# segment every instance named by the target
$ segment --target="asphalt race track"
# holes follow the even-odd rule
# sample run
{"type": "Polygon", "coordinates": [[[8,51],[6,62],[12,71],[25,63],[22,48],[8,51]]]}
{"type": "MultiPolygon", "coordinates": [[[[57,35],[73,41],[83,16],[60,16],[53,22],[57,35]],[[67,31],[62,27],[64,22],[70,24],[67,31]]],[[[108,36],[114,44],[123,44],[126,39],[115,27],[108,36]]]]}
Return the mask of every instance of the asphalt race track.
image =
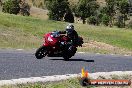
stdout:
{"type": "Polygon", "coordinates": [[[63,61],[63,58],[53,57],[55,58],[47,57],[45,58],[40,60],[36,59],[34,55],[35,50],[31,51],[27,51],[21,50],[23,51],[13,50],[6,50],[2,49],[4,50],[0,50],[0,80],[4,80],[22,78],[31,77],[35,77],[51,75],[55,75],[74,74],[79,73],[81,72],[81,68],[83,67],[89,71],[90,73],[97,72],[101,72],[120,71],[132,71],[132,56],[128,56],[112,55],[102,55],[96,54],[82,53],[78,53],[73,57],[72,57],[70,61],[63,61]]]}

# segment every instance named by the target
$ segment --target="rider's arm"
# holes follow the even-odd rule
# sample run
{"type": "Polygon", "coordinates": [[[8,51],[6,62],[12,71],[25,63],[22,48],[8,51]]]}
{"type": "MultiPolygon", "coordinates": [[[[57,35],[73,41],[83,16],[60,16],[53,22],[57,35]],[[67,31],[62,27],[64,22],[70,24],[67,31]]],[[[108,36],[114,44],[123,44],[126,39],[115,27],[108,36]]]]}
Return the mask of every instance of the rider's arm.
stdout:
{"type": "Polygon", "coordinates": [[[59,31],[60,34],[66,34],[66,31],[59,31]]]}

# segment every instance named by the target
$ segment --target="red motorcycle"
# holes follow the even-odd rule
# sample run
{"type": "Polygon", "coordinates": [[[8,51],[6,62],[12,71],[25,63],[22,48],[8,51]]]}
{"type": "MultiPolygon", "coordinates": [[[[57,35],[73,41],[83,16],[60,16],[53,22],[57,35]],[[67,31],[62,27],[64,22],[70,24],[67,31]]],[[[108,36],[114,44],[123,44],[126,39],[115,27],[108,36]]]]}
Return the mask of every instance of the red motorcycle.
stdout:
{"type": "Polygon", "coordinates": [[[46,56],[51,57],[63,57],[65,61],[66,60],[70,60],[68,59],[75,55],[76,51],[77,51],[77,47],[82,46],[83,42],[83,38],[82,37],[78,37],[77,41],[78,39],[78,41],[76,45],[74,45],[72,44],[70,38],[69,40],[68,36],[64,35],[62,35],[58,32],[51,32],[44,35],[44,42],[42,46],[38,49],[37,50],[35,54],[35,55],[37,59],[41,59],[46,56]]]}

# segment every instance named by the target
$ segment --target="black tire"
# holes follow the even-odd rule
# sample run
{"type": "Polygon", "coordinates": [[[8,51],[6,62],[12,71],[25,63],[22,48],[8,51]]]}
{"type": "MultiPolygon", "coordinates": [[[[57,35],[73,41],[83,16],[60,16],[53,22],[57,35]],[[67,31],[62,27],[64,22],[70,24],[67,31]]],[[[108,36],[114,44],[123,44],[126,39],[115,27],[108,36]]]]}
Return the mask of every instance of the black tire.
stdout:
{"type": "Polygon", "coordinates": [[[77,48],[75,48],[72,53],[73,53],[72,57],[73,56],[76,54],[77,48]]]}
{"type": "Polygon", "coordinates": [[[38,48],[35,54],[35,55],[37,59],[41,59],[46,56],[47,50],[45,46],[40,46],[42,47],[38,48]]]}
{"type": "Polygon", "coordinates": [[[71,53],[67,51],[68,52],[64,52],[63,55],[63,57],[65,61],[69,61],[69,59],[74,55],[69,54],[71,53]]]}
{"type": "Polygon", "coordinates": [[[74,56],[77,50],[77,48],[76,48],[74,49],[72,50],[74,51],[69,50],[65,50],[63,53],[63,57],[65,61],[67,61],[73,56],[74,56]]]}
{"type": "Polygon", "coordinates": [[[69,61],[69,57],[64,57],[63,55],[63,57],[65,61],[69,61]]]}
{"type": "Polygon", "coordinates": [[[73,57],[69,55],[68,52],[69,51],[66,52],[67,51],[64,52],[63,53],[63,57],[65,61],[69,61],[69,58],[73,57]]]}

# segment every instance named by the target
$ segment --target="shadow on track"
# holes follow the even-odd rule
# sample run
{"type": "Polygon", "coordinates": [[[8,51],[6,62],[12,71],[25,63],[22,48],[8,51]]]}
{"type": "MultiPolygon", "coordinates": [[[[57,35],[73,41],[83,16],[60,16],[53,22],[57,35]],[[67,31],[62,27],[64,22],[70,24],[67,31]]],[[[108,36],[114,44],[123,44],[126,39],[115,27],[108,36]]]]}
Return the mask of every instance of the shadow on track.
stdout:
{"type": "MultiPolygon", "coordinates": [[[[94,62],[94,60],[90,60],[80,59],[70,59],[67,61],[77,61],[90,62],[94,62]]],[[[64,59],[49,59],[52,60],[63,60],[64,62],[64,59]]]]}

